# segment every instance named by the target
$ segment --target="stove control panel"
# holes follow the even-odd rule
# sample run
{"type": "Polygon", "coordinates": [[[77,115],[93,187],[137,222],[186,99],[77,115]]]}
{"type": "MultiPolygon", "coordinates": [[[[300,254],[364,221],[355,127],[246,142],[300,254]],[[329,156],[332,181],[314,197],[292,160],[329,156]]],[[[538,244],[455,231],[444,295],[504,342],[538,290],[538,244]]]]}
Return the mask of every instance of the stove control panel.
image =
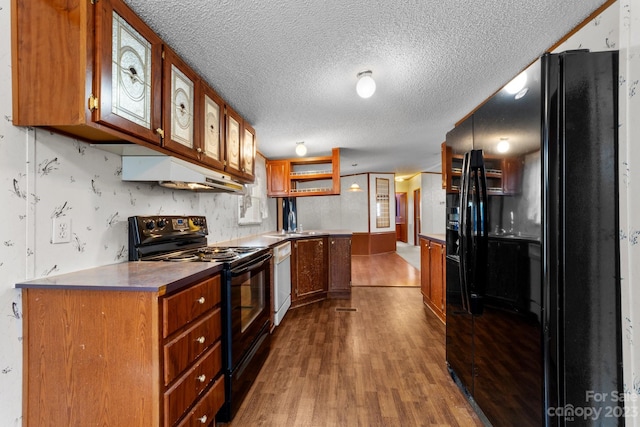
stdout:
{"type": "Polygon", "coordinates": [[[130,224],[134,224],[134,229],[142,236],[146,237],[151,236],[159,237],[171,235],[175,237],[176,233],[185,234],[204,235],[208,234],[206,219],[204,216],[138,216],[130,218],[130,224]]]}

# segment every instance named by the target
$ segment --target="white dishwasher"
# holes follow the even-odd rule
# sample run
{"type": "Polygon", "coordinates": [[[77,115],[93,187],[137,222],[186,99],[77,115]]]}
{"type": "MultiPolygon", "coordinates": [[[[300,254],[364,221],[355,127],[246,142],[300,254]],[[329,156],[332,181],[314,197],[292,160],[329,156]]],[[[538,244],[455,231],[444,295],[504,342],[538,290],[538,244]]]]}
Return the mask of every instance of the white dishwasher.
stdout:
{"type": "Polygon", "coordinates": [[[274,322],[277,327],[280,324],[291,304],[291,242],[286,242],[273,249],[274,263],[274,322]]]}

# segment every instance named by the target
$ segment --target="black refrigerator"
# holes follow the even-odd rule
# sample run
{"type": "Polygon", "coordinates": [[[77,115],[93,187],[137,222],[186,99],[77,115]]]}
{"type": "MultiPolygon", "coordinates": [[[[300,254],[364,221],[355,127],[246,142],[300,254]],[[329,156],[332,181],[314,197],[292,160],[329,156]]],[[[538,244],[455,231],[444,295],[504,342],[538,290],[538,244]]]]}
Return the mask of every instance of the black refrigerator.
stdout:
{"type": "Polygon", "coordinates": [[[620,305],[617,132],[618,52],[590,52],[582,50],[544,55],[446,135],[445,153],[447,177],[446,356],[449,372],[482,417],[494,426],[624,425],[620,305]]]}

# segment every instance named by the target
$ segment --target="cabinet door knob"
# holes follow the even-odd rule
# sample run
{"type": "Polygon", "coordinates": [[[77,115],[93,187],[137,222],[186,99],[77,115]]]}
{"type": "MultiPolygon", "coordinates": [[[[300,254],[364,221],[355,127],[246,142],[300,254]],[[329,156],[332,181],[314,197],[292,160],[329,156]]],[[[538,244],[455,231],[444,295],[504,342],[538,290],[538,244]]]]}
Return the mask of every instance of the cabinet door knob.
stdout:
{"type": "Polygon", "coordinates": [[[201,336],[197,338],[196,341],[201,344],[204,344],[206,339],[205,338],[204,336],[201,336]]]}
{"type": "Polygon", "coordinates": [[[204,297],[200,297],[197,301],[199,304],[203,304],[205,303],[205,299],[204,297]]]}
{"type": "Polygon", "coordinates": [[[204,383],[206,380],[206,376],[207,375],[203,374],[199,376],[198,375],[197,379],[199,382],[204,383]]]}
{"type": "Polygon", "coordinates": [[[208,418],[207,415],[204,415],[201,417],[197,419],[202,423],[200,424],[204,424],[206,423],[208,418]]]}
{"type": "Polygon", "coordinates": [[[199,147],[195,150],[199,153],[202,153],[202,149],[199,147]]]}

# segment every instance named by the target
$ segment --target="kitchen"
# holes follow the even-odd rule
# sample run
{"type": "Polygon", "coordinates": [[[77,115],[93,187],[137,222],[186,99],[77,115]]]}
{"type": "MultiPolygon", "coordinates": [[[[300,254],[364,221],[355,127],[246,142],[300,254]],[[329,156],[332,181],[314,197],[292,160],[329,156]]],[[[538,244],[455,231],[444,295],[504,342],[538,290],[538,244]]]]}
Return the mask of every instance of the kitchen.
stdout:
{"type": "MultiPolygon", "coordinates": [[[[172,214],[197,212],[205,214],[210,222],[210,242],[219,242],[275,230],[276,204],[268,199],[260,209],[261,223],[238,226],[238,196],[218,194],[204,196],[182,191],[170,191],[149,184],[123,183],[120,178],[120,156],[101,151],[82,142],[60,136],[38,128],[12,127],[10,102],[3,103],[0,145],[3,155],[2,175],[6,190],[3,218],[7,224],[16,224],[4,233],[0,262],[2,276],[3,324],[7,332],[2,352],[2,383],[3,397],[0,409],[4,419],[19,420],[21,403],[21,297],[14,284],[31,278],[49,276],[127,260],[126,217],[142,212],[172,214]],[[70,217],[71,241],[64,245],[50,245],[49,228],[54,217],[70,217]]],[[[621,163],[630,169],[621,168],[623,186],[620,193],[621,213],[621,234],[623,277],[624,324],[625,338],[625,381],[627,390],[637,390],[636,368],[638,357],[632,346],[636,321],[631,308],[636,294],[632,284],[637,276],[637,216],[633,214],[638,202],[630,195],[637,194],[637,185],[631,178],[631,167],[638,158],[637,148],[629,142],[638,136],[638,125],[632,120],[621,119],[620,143],[621,147],[621,163]]],[[[611,16],[590,27],[599,34],[593,50],[602,50],[604,41],[614,29],[619,32],[617,44],[626,66],[619,69],[629,71],[621,81],[621,92],[630,96],[620,96],[621,115],[631,118],[636,110],[634,94],[639,70],[637,59],[637,12],[623,1],[610,8],[611,16]],[[601,22],[612,22],[613,26],[600,26],[601,22]]],[[[1,47],[4,69],[10,68],[10,2],[3,2],[0,12],[5,36],[1,47]]],[[[256,173],[263,185],[266,181],[263,159],[258,156],[256,173]]],[[[11,93],[10,73],[3,73],[3,93],[11,93]]],[[[301,215],[300,221],[307,228],[316,228],[301,215]]]]}

